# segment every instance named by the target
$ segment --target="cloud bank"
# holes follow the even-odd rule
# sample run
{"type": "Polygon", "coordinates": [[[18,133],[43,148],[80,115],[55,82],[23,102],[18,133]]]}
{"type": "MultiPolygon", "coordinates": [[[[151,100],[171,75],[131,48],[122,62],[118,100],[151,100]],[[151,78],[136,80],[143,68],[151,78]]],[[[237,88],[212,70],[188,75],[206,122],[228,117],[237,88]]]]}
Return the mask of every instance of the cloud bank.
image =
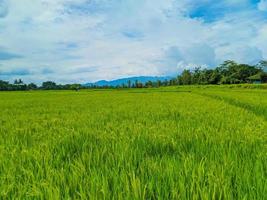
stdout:
{"type": "Polygon", "coordinates": [[[218,3],[212,0],[123,0],[19,0],[0,0],[0,79],[11,80],[21,78],[28,82],[41,82],[47,80],[54,80],[61,83],[96,81],[102,79],[110,80],[127,76],[150,75],[162,76],[166,75],[170,76],[175,75],[184,69],[199,66],[214,67],[224,60],[233,59],[239,62],[250,63],[255,63],[262,59],[267,59],[267,0],[223,0],[218,3]]]}

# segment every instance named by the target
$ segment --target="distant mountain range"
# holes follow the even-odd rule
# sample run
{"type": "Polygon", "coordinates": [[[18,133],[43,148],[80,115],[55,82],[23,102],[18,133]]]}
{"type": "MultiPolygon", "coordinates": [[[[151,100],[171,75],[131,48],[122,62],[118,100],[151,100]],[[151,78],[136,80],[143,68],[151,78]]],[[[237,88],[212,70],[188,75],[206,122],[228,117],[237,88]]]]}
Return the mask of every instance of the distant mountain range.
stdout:
{"type": "Polygon", "coordinates": [[[162,81],[169,80],[173,77],[166,77],[148,76],[140,76],[138,77],[133,77],[118,79],[110,81],[103,80],[95,82],[96,83],[87,83],[83,85],[86,86],[93,86],[93,85],[102,87],[103,86],[112,86],[114,87],[119,86],[123,84],[127,85],[129,80],[130,82],[131,80],[131,84],[135,83],[136,79],[139,83],[143,83],[143,84],[149,81],[150,81],[154,82],[159,80],[162,81]]]}

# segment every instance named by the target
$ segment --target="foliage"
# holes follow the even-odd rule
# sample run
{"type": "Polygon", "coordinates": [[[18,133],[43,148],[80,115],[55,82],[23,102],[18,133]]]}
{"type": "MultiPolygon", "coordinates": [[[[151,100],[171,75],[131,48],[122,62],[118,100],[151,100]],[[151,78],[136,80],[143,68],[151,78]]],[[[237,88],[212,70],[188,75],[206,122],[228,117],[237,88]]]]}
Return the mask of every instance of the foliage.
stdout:
{"type": "Polygon", "coordinates": [[[16,91],[37,90],[78,90],[84,88],[81,84],[74,84],[58,85],[55,83],[51,81],[49,81],[42,83],[42,86],[38,87],[35,83],[25,84],[21,81],[23,80],[16,80],[15,79],[14,84],[10,84],[9,82],[0,80],[0,91],[16,91]]]}
{"type": "Polygon", "coordinates": [[[57,87],[56,83],[51,81],[46,81],[48,82],[43,82],[42,85],[42,89],[47,90],[57,89],[57,87]]]}
{"type": "MultiPolygon", "coordinates": [[[[201,68],[197,68],[193,71],[185,70],[183,72],[179,77],[178,75],[179,84],[183,85],[198,84],[232,84],[249,83],[252,81],[248,78],[250,77],[257,74],[262,73],[265,77],[262,67],[264,63],[263,61],[258,64],[259,65],[253,66],[246,64],[239,64],[233,61],[226,61],[218,67],[214,69],[205,69],[201,70],[201,68]]],[[[265,83],[265,78],[263,77],[259,80],[265,83]]]]}

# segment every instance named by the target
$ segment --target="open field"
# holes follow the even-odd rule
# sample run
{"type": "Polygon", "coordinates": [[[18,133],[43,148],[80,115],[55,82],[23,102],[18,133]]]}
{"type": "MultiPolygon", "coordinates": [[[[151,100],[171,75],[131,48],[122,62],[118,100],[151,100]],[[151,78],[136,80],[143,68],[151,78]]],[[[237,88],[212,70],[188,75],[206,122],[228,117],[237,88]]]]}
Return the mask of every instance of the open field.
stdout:
{"type": "Polygon", "coordinates": [[[116,90],[86,90],[78,92],[64,91],[0,92],[0,199],[146,199],[263,199],[267,199],[267,89],[230,88],[224,87],[174,87],[172,88],[116,90]]]}

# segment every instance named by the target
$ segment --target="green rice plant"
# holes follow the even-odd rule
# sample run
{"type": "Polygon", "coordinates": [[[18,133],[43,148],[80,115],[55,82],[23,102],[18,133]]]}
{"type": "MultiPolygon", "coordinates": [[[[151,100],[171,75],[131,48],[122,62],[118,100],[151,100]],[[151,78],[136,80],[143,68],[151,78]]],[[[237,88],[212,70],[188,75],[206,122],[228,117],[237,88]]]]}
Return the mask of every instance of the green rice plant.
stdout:
{"type": "Polygon", "coordinates": [[[185,199],[266,199],[267,189],[267,153],[266,90],[262,89],[229,88],[217,87],[172,87],[168,88],[146,89],[105,90],[59,91],[0,92],[0,199],[185,199]]]}

